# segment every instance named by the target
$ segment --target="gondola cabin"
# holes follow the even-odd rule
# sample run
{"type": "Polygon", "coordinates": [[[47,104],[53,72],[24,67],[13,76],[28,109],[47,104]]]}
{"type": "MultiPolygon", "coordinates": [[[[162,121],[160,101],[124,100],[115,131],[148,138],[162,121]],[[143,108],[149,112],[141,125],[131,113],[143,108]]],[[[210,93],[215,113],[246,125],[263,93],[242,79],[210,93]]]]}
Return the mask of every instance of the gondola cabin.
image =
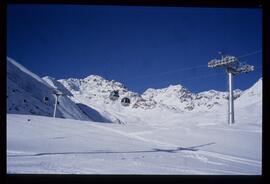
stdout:
{"type": "Polygon", "coordinates": [[[130,104],[130,99],[126,97],[125,97],[121,100],[121,104],[124,106],[129,106],[130,104]]]}
{"type": "Polygon", "coordinates": [[[111,92],[109,98],[114,101],[118,99],[119,97],[119,92],[116,90],[115,90],[111,92]]]}
{"type": "Polygon", "coordinates": [[[43,102],[46,103],[49,101],[49,98],[46,96],[43,97],[43,102]]]}

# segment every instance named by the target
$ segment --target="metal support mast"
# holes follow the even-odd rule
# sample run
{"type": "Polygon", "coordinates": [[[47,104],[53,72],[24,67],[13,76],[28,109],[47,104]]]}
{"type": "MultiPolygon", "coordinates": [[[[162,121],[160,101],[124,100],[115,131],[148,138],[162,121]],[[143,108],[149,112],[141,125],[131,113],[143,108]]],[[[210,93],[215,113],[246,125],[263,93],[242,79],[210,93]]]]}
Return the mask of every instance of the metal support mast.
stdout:
{"type": "Polygon", "coordinates": [[[53,91],[53,93],[56,97],[55,98],[54,110],[53,117],[57,116],[56,115],[56,112],[58,101],[59,96],[63,94],[59,91],[53,91]]]}
{"type": "Polygon", "coordinates": [[[240,63],[236,57],[225,55],[227,56],[221,55],[221,59],[220,60],[216,59],[214,59],[209,62],[208,63],[208,67],[214,68],[215,67],[223,67],[225,68],[227,73],[228,73],[228,85],[229,89],[228,102],[228,124],[233,124],[235,123],[234,114],[234,105],[233,86],[233,76],[237,74],[250,72],[254,70],[254,66],[246,64],[240,63]]]}
{"type": "Polygon", "coordinates": [[[234,104],[233,89],[233,73],[229,71],[227,71],[228,75],[228,79],[229,91],[229,96],[228,103],[229,101],[228,110],[228,123],[230,124],[234,124],[234,104]]]}

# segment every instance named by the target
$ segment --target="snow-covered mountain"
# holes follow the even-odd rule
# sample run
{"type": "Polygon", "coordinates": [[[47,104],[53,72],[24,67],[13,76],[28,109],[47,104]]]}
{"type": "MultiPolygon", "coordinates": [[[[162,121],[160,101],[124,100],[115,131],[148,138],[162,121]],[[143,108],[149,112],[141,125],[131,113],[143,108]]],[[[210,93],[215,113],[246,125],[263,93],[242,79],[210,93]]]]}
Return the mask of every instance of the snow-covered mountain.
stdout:
{"type": "Polygon", "coordinates": [[[49,83],[49,78],[41,78],[24,67],[11,58],[7,58],[7,113],[20,114],[28,114],[48,116],[52,116],[55,100],[53,93],[56,87],[58,89],[65,95],[59,97],[59,104],[57,107],[57,111],[56,116],[58,117],[75,119],[84,120],[96,120],[101,122],[107,120],[102,117],[99,113],[87,106],[88,111],[91,111],[91,114],[87,114],[82,111],[78,104],[74,103],[68,96],[73,95],[59,82],[55,81],[55,84],[49,83]],[[48,102],[44,101],[44,97],[48,97],[48,102]]]}
{"type": "MultiPolygon", "coordinates": [[[[153,89],[151,88],[147,90],[143,93],[143,97],[147,99],[152,99],[156,101],[159,105],[163,107],[167,107],[170,109],[178,109],[181,111],[189,111],[196,110],[194,111],[208,110],[214,107],[217,107],[225,104],[227,100],[228,94],[227,92],[223,92],[212,90],[199,93],[198,94],[190,92],[189,90],[184,87],[180,85],[170,85],[169,87],[161,89],[153,89]]],[[[241,95],[242,91],[238,89],[234,91],[234,93],[235,98],[237,98],[241,95]]]]}
{"type": "MultiPolygon", "coordinates": [[[[95,109],[100,112],[103,116],[112,115],[125,122],[126,120],[118,116],[121,113],[124,117],[126,113],[129,116],[134,116],[134,114],[138,114],[137,116],[141,118],[142,113],[156,111],[174,113],[179,113],[197,111],[212,111],[221,108],[226,104],[227,106],[227,92],[221,92],[212,90],[196,94],[192,92],[180,85],[170,85],[169,87],[161,89],[148,89],[141,95],[128,90],[122,83],[114,81],[115,80],[110,81],[96,75],[91,75],[83,79],[73,79],[75,78],[57,80],[67,89],[72,93],[71,100],[82,103],[95,109]],[[116,102],[109,99],[109,95],[114,90],[118,90],[120,97],[116,102]],[[131,102],[130,106],[126,107],[121,105],[120,100],[124,97],[130,98],[131,102]]],[[[235,98],[237,98],[241,95],[242,91],[238,89],[235,92],[235,98]]]]}
{"type": "Polygon", "coordinates": [[[260,78],[253,86],[243,92],[242,91],[241,98],[237,99],[236,102],[237,103],[243,106],[250,105],[254,103],[262,103],[262,78],[260,78]]]}
{"type": "MultiPolygon", "coordinates": [[[[64,94],[60,99],[60,104],[58,107],[58,113],[62,115],[60,117],[84,120],[90,119],[95,121],[104,122],[115,122],[120,123],[142,121],[151,119],[156,120],[164,113],[175,115],[184,113],[207,112],[214,112],[227,110],[228,93],[212,90],[199,93],[193,93],[181,85],[171,85],[167,88],[157,89],[149,88],[142,95],[129,90],[121,83],[114,80],[107,80],[100,76],[95,75],[91,75],[83,79],[77,79],[73,78],[57,80],[48,76],[41,78],[34,74],[8,57],[8,93],[7,91],[8,104],[7,111],[11,113],[32,114],[37,114],[51,116],[53,109],[54,98],[51,93],[52,89],[56,89],[60,91],[64,94]],[[119,98],[115,101],[110,100],[109,95],[114,90],[119,91],[119,98]],[[122,106],[120,100],[127,96],[131,102],[129,106],[122,106]],[[42,100],[43,96],[49,96],[49,101],[47,105],[42,100]],[[15,92],[19,90],[23,92],[15,92]]],[[[255,100],[261,103],[261,78],[255,85],[246,91],[242,91],[238,89],[234,91],[235,103],[240,103],[244,106],[255,100]]]]}

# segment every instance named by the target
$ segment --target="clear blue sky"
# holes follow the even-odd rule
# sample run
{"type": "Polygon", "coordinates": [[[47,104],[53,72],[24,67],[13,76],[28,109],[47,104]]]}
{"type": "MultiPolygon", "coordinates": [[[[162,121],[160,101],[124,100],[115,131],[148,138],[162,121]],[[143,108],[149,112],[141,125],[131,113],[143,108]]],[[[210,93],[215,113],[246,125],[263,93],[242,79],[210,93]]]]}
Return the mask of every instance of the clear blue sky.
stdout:
{"type": "MultiPolygon", "coordinates": [[[[40,76],[48,75],[57,79],[68,78],[83,78],[92,74],[99,75],[109,80],[113,79],[121,82],[131,90],[141,93],[148,88],[159,88],[166,87],[171,84],[181,84],[194,92],[198,92],[212,89],[224,91],[227,89],[226,83],[227,77],[224,70],[207,68],[207,62],[212,59],[219,58],[218,52],[222,51],[229,55],[240,56],[262,49],[262,13],[260,9],[239,9],[205,8],[157,7],[96,6],[85,5],[8,5],[7,14],[7,54],[32,71],[40,76]],[[197,68],[186,70],[187,68],[196,66],[197,68]],[[214,75],[223,71],[223,74],[214,75]]],[[[240,60],[256,66],[255,71],[248,74],[242,74],[235,77],[235,88],[246,89],[262,77],[262,52],[241,58],[240,60]]]]}

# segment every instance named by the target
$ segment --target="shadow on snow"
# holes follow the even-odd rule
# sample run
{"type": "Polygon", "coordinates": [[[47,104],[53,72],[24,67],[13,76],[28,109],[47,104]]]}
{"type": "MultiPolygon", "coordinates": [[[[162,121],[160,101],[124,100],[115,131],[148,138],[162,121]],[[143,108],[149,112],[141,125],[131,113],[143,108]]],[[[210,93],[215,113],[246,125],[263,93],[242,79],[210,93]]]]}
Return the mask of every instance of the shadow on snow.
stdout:
{"type": "Polygon", "coordinates": [[[126,154],[133,153],[150,153],[161,152],[174,153],[182,151],[196,151],[200,150],[196,148],[198,148],[210,145],[215,144],[215,142],[210,142],[212,143],[203,144],[195,146],[189,147],[178,147],[175,149],[161,149],[155,148],[151,150],[146,150],[128,151],[112,151],[100,150],[85,152],[65,152],[47,153],[43,153],[24,155],[8,155],[8,157],[16,157],[33,156],[38,156],[55,155],[62,155],[79,154],[106,154],[123,153],[128,153],[126,154]]]}

